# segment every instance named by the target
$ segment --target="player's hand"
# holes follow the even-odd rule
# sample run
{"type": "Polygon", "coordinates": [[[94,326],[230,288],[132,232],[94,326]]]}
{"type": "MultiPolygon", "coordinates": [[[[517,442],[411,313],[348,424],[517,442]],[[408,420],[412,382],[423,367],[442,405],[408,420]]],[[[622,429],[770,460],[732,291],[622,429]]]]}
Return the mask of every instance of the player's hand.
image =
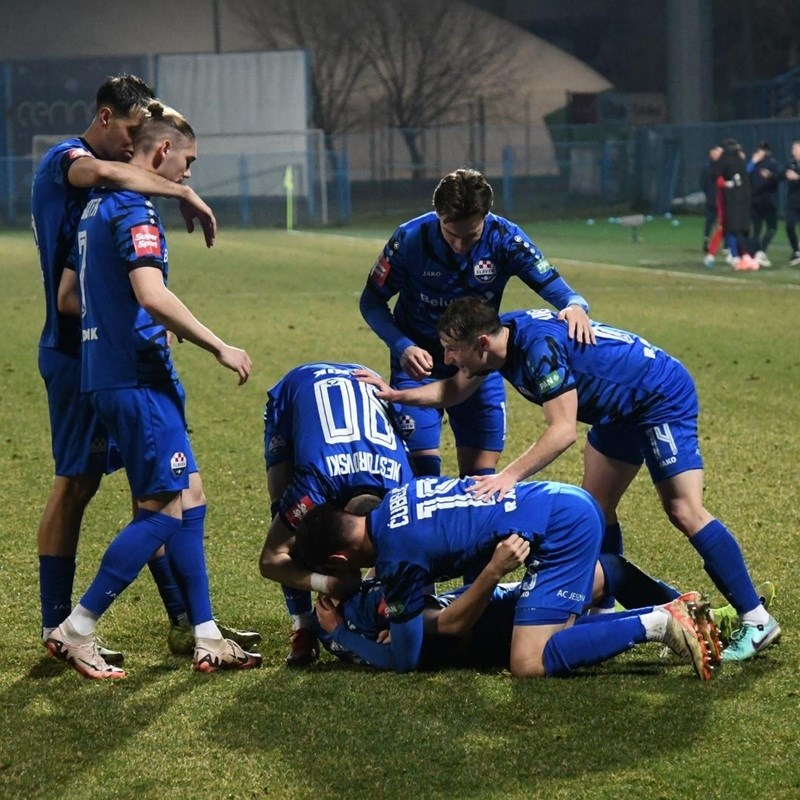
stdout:
{"type": "Polygon", "coordinates": [[[400,366],[413,380],[422,380],[423,378],[430,377],[433,366],[433,358],[427,351],[415,345],[409,345],[403,352],[400,358],[400,366]]]}
{"type": "Polygon", "coordinates": [[[498,473],[487,475],[470,476],[475,483],[468,487],[468,491],[477,499],[483,499],[487,500],[492,499],[496,494],[498,501],[502,500],[505,496],[516,484],[516,479],[505,472],[505,470],[498,473]]]}
{"type": "Polygon", "coordinates": [[[357,569],[328,574],[327,589],[327,594],[336,599],[342,600],[352,595],[359,588],[361,581],[361,573],[357,569]]]}
{"type": "Polygon", "coordinates": [[[315,605],[316,615],[320,625],[327,633],[333,633],[337,626],[344,623],[343,617],[339,610],[337,602],[332,598],[326,595],[319,595],[315,605]]]}
{"type": "Polygon", "coordinates": [[[796,180],[800,179],[800,175],[796,171],[792,169],[788,169],[785,174],[788,180],[796,180]]]}
{"type": "Polygon", "coordinates": [[[500,578],[522,565],[529,556],[531,547],[530,542],[518,534],[513,534],[498,543],[489,564],[500,578]]]}
{"type": "Polygon", "coordinates": [[[243,385],[247,380],[250,374],[252,366],[252,362],[245,350],[225,344],[224,343],[216,356],[219,363],[223,366],[237,373],[239,377],[238,385],[243,385]]]}
{"type": "Polygon", "coordinates": [[[214,246],[217,230],[217,223],[212,210],[191,188],[187,186],[187,196],[179,200],[180,210],[185,222],[188,233],[194,232],[194,219],[197,218],[203,230],[206,245],[209,249],[214,246]]]}
{"type": "Polygon", "coordinates": [[[568,335],[570,339],[575,339],[578,343],[595,345],[596,341],[594,330],[591,326],[591,321],[584,309],[576,305],[571,305],[566,308],[561,310],[558,315],[558,319],[566,321],[568,326],[568,335]]]}
{"type": "Polygon", "coordinates": [[[397,392],[387,384],[381,377],[370,371],[366,370],[355,370],[351,373],[359,381],[373,386],[377,389],[375,396],[379,399],[389,402],[394,402],[394,394],[397,392]]]}
{"type": "Polygon", "coordinates": [[[376,639],[377,643],[387,645],[391,644],[391,632],[390,628],[387,628],[378,632],[376,639]]]}

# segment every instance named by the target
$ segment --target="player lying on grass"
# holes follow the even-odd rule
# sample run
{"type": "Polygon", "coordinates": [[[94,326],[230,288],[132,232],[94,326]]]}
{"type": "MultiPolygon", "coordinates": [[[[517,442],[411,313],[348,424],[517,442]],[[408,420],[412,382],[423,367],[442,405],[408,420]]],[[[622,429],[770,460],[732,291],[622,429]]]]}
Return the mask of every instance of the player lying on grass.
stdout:
{"type": "Polygon", "coordinates": [[[405,673],[419,667],[424,636],[424,588],[432,582],[461,574],[489,560],[499,540],[515,534],[531,544],[524,562],[526,569],[515,608],[509,661],[512,674],[522,677],[563,676],[582,666],[598,663],[646,641],[665,641],[691,661],[699,678],[710,679],[717,635],[712,621],[695,602],[696,596],[638,614],[598,615],[596,624],[574,625],[590,599],[603,525],[601,509],[588,493],[576,487],[546,481],[520,484],[506,492],[503,499],[474,497],[472,479],[424,478],[390,491],[376,509],[363,518],[326,504],[311,511],[296,531],[295,551],[298,558],[318,569],[373,567],[383,586],[391,636],[388,645],[372,641],[348,629],[322,602],[320,623],[339,645],[373,666],[405,673]]]}
{"type": "Polygon", "coordinates": [[[380,387],[379,397],[391,402],[443,408],[467,398],[496,370],[529,401],[542,406],[546,427],[540,438],[496,475],[476,476],[470,491],[476,499],[505,496],[518,482],[542,470],[577,440],[577,421],[591,425],[584,453],[583,487],[599,502],[605,517],[604,551],[622,553],[617,513],[618,503],[644,461],[671,523],[684,534],[703,560],[707,574],[740,615],[740,626],[723,653],[723,660],[738,661],[748,659],[780,637],[781,628],[760,602],[736,538],[703,505],[703,466],[697,430],[699,408],[695,384],[685,367],[676,359],[635,334],[593,322],[596,344],[590,348],[569,339],[555,313],[540,309],[499,314],[479,298],[459,298],[447,307],[437,324],[446,362],[459,370],[451,377],[416,389],[396,390],[366,374],[361,378],[380,387]]]}

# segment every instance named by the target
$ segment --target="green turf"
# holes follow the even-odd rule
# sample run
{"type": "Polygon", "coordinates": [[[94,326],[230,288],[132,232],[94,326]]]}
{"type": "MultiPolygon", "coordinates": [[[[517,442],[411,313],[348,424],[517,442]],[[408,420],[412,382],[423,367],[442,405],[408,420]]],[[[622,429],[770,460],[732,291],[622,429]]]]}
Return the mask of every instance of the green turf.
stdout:
{"type": "MultiPolygon", "coordinates": [[[[167,654],[165,618],[149,575],[143,574],[102,619],[101,634],[127,653],[128,680],[113,684],[90,682],[46,658],[38,639],[36,530],[52,472],[45,398],[36,365],[36,344],[42,317],[41,287],[29,234],[2,235],[0,447],[0,600],[5,626],[0,661],[0,797],[415,798],[785,798],[800,797],[798,658],[797,470],[800,463],[800,346],[798,273],[785,267],[766,273],[733,275],[727,267],[708,272],[698,267],[700,224],[696,217],[674,227],[662,218],[644,226],[639,244],[619,226],[556,221],[525,226],[572,285],[591,300],[595,317],[638,332],[683,360],[697,380],[702,405],[701,440],[706,462],[706,502],[737,534],[756,580],[771,579],[779,586],[776,614],[784,627],[783,642],[752,662],[728,667],[702,685],[687,666],[659,661],[657,646],[642,647],[570,680],[518,681],[506,675],[459,671],[401,676],[344,668],[327,657],[305,672],[284,669],[287,625],[279,589],[261,580],[256,564],[268,520],[262,450],[262,408],[266,389],[296,363],[312,359],[357,360],[386,372],[386,351],[358,315],[357,300],[367,272],[394,223],[327,234],[224,230],[213,252],[178,230],[170,233],[171,285],[199,317],[228,341],[248,349],[256,368],[243,388],[206,353],[186,344],[176,347],[176,362],[187,390],[192,436],[210,503],[207,552],[216,612],[225,623],[261,629],[265,667],[247,674],[192,675],[188,661],[167,654]]],[[[628,554],[644,567],[685,588],[712,589],[695,553],[669,525],[645,475],[637,478],[622,503],[628,554]]],[[[107,478],[86,515],[75,596],[89,583],[108,539],[126,522],[130,507],[123,475],[107,478]]],[[[507,458],[519,454],[542,429],[541,411],[511,393],[507,458]]],[[[542,477],[578,482],[581,469],[580,443],[562,456],[542,477]]],[[[512,281],[503,308],[537,305],[529,290],[512,281]]],[[[454,468],[452,441],[444,432],[444,467],[454,468]]],[[[788,250],[781,241],[773,249],[785,259],[788,250]]]]}

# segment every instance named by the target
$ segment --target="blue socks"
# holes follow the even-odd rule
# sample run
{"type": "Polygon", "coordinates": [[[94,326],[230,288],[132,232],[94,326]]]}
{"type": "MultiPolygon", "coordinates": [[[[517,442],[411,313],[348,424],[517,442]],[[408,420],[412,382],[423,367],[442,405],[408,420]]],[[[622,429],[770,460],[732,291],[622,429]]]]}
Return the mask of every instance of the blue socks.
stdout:
{"type": "Polygon", "coordinates": [[[40,597],[43,628],[55,628],[68,616],[71,610],[72,591],[76,564],[75,558],[71,556],[39,556],[39,567],[40,597]]]}
{"type": "Polygon", "coordinates": [[[755,590],[749,574],[740,548],[734,537],[719,520],[714,519],[693,536],[689,540],[703,560],[705,570],[719,590],[741,615],[754,609],[760,605],[760,600],[755,590]]]}
{"type": "Polygon", "coordinates": [[[638,616],[642,610],[638,610],[636,616],[608,619],[607,615],[595,615],[599,624],[588,624],[574,625],[553,635],[546,644],[543,654],[543,661],[546,675],[556,677],[564,677],[570,675],[575,669],[599,663],[630,649],[635,645],[646,641],[646,631],[638,616]]]}
{"type": "Polygon", "coordinates": [[[673,587],[648,575],[623,557],[612,553],[600,553],[599,560],[605,576],[607,594],[617,599],[625,608],[636,609],[645,605],[659,605],[664,604],[678,597],[681,593],[673,587]]]}
{"type": "Polygon", "coordinates": [[[204,549],[204,525],[207,506],[201,505],[184,511],[182,523],[178,534],[174,536],[167,547],[167,555],[178,585],[187,607],[190,623],[196,625],[213,619],[204,549]]]}
{"type": "Polygon", "coordinates": [[[188,616],[186,607],[176,579],[173,573],[167,555],[163,555],[156,558],[151,558],[147,563],[171,623],[176,625],[181,623],[181,618],[188,616]]]}
{"type": "Polygon", "coordinates": [[[98,616],[102,615],[121,592],[130,585],[153,554],[163,544],[167,543],[181,528],[181,520],[155,512],[139,510],[135,517],[114,539],[107,548],[96,576],[80,601],[81,605],[98,616]]]}
{"type": "Polygon", "coordinates": [[[419,456],[411,454],[411,463],[415,476],[439,476],[441,473],[441,458],[438,456],[419,456]]]}
{"type": "Polygon", "coordinates": [[[287,608],[290,615],[295,616],[309,615],[312,609],[311,593],[303,590],[282,586],[282,590],[284,595],[287,608]]]}

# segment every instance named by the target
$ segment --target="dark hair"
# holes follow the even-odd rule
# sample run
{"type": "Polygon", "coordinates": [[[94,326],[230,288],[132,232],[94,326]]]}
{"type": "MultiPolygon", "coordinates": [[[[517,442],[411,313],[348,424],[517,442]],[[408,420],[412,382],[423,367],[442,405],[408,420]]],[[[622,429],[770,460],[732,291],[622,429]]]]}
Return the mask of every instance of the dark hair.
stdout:
{"type": "Polygon", "coordinates": [[[772,148],[770,142],[765,140],[761,140],[757,145],[757,148],[765,151],[772,152],[772,148]]]}
{"type": "Polygon", "coordinates": [[[294,545],[291,549],[291,557],[311,568],[320,567],[326,564],[331,556],[347,545],[348,518],[355,516],[340,509],[329,502],[316,507],[309,511],[296,528],[294,545]]]}
{"type": "Polygon", "coordinates": [[[437,332],[455,341],[476,341],[479,336],[485,334],[493,334],[500,330],[501,326],[499,316],[495,308],[482,298],[478,297],[460,297],[449,304],[437,322],[437,332]]]}
{"type": "Polygon", "coordinates": [[[438,184],[433,195],[433,205],[437,214],[444,219],[454,221],[460,221],[477,214],[485,217],[489,212],[493,203],[493,192],[491,186],[481,173],[473,169],[461,168],[445,176],[438,184]]]}
{"type": "Polygon", "coordinates": [[[108,78],[99,88],[96,95],[96,108],[109,107],[115,112],[124,116],[129,114],[134,108],[146,106],[149,101],[155,98],[155,93],[142,79],[135,75],[129,74],[121,74],[108,78]]]}
{"type": "Polygon", "coordinates": [[[134,135],[134,147],[146,152],[161,138],[171,136],[170,131],[174,131],[191,140],[196,140],[195,132],[189,123],[180,113],[157,100],[153,100],[146,107],[146,113],[141,124],[137,129],[134,135]]]}

